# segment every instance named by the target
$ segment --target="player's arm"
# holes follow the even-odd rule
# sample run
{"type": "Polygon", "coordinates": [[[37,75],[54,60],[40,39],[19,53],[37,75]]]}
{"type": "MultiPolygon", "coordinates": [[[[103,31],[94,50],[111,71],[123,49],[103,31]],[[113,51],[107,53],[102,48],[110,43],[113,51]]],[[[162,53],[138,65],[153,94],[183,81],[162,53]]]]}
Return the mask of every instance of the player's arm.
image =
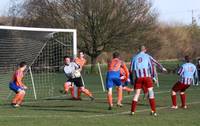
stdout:
{"type": "Polygon", "coordinates": [[[184,71],[183,66],[181,66],[178,71],[177,74],[181,76],[182,75],[184,71]]]}
{"type": "Polygon", "coordinates": [[[152,64],[156,64],[160,70],[161,69],[163,71],[167,71],[166,68],[163,67],[158,61],[153,58],[154,57],[149,56],[152,63],[152,64]]]}
{"type": "Polygon", "coordinates": [[[129,68],[130,80],[131,84],[135,83],[134,82],[134,73],[133,75],[134,71],[133,73],[134,69],[135,57],[133,57],[130,63],[130,70],[129,68]]]}
{"type": "Polygon", "coordinates": [[[198,76],[198,72],[196,67],[195,66],[194,79],[194,84],[197,85],[198,85],[198,78],[199,80],[198,76]]]}
{"type": "Polygon", "coordinates": [[[129,76],[129,71],[125,63],[122,63],[122,69],[124,70],[125,76],[125,80],[128,80],[129,76]]]}

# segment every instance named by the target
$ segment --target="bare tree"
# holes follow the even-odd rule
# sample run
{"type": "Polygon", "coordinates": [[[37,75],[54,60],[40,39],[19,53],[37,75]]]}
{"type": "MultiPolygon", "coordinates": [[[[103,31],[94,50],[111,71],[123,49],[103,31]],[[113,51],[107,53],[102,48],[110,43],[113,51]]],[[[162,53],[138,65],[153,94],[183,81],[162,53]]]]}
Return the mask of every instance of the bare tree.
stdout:
{"type": "Polygon", "coordinates": [[[91,57],[92,66],[96,65],[96,60],[99,55],[104,51],[109,50],[114,50],[124,48],[130,48],[130,45],[139,44],[142,32],[149,29],[155,23],[156,15],[152,10],[151,3],[147,0],[41,0],[27,0],[23,5],[22,11],[21,15],[23,18],[21,25],[46,27],[75,28],[78,30],[78,48],[82,50],[91,57]],[[136,39],[132,39],[133,36],[136,39]]]}

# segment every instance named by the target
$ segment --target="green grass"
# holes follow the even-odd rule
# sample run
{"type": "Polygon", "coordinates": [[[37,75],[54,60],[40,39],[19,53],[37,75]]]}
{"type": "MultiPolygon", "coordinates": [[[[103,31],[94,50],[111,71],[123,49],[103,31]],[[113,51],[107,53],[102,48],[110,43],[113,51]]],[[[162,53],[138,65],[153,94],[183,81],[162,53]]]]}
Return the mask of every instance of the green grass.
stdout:
{"type": "MultiPolygon", "coordinates": [[[[108,106],[106,102],[106,94],[101,92],[101,87],[97,84],[99,77],[94,75],[84,77],[87,83],[87,87],[93,91],[96,99],[93,103],[88,98],[84,96],[82,101],[75,101],[69,100],[70,96],[63,96],[51,98],[45,100],[31,101],[25,101],[24,105],[20,108],[13,108],[9,105],[9,101],[5,101],[0,103],[0,126],[60,126],[100,126],[130,126],[128,125],[140,126],[199,126],[199,115],[200,111],[199,107],[200,103],[199,96],[200,98],[200,87],[191,86],[187,91],[187,97],[188,109],[184,110],[185,109],[172,110],[168,107],[171,105],[170,93],[169,92],[171,88],[177,79],[177,75],[169,75],[163,74],[159,76],[160,88],[155,87],[156,97],[157,109],[159,116],[157,117],[153,117],[149,115],[150,109],[147,101],[141,99],[137,107],[136,115],[130,117],[129,113],[131,105],[131,101],[133,94],[129,95],[125,92],[123,102],[124,106],[121,108],[114,107],[111,111],[107,110],[108,106]]],[[[61,84],[55,88],[57,89],[62,88],[62,84],[61,84]]],[[[181,103],[178,96],[178,103],[181,103]]],[[[114,99],[115,104],[117,99],[114,99]]],[[[60,79],[62,80],[62,76],[60,79]]],[[[116,98],[116,94],[114,97],[116,98]]]]}

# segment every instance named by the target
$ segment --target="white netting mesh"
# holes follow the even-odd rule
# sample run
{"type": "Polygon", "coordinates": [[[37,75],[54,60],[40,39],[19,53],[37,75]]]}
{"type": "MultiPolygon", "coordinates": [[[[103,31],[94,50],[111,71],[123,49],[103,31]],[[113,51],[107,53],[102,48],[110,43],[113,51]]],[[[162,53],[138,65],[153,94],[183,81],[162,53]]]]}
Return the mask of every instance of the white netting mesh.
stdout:
{"type": "MultiPolygon", "coordinates": [[[[73,32],[62,32],[40,31],[31,31],[0,29],[0,99],[6,99],[13,95],[8,88],[8,84],[11,79],[13,71],[17,68],[17,64],[22,61],[26,61],[30,67],[32,72],[33,80],[34,81],[37,98],[51,97],[52,96],[59,95],[58,91],[63,85],[65,78],[63,74],[62,68],[63,64],[63,56],[66,55],[73,56],[73,32]]],[[[29,87],[26,98],[34,99],[34,95],[32,83],[29,69],[28,68],[24,80],[25,84],[29,87]]]]}

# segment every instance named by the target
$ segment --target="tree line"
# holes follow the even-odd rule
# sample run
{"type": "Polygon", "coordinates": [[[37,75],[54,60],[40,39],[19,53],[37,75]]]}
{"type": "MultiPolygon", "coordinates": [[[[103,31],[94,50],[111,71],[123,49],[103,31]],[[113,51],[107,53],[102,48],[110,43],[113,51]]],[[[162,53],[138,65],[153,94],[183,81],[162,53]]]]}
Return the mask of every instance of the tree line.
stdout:
{"type": "Polygon", "coordinates": [[[180,58],[184,54],[189,54],[196,57],[200,54],[199,50],[200,42],[199,44],[200,36],[199,38],[200,31],[199,26],[195,24],[191,25],[169,25],[158,23],[158,13],[149,0],[28,0],[21,2],[17,2],[12,0],[12,4],[9,10],[10,24],[16,26],[46,27],[55,28],[75,28],[78,32],[78,48],[86,53],[91,58],[91,64],[95,65],[98,57],[104,52],[110,52],[116,50],[132,54],[136,52],[139,45],[145,44],[151,53],[158,58],[161,59],[180,58]]]}

